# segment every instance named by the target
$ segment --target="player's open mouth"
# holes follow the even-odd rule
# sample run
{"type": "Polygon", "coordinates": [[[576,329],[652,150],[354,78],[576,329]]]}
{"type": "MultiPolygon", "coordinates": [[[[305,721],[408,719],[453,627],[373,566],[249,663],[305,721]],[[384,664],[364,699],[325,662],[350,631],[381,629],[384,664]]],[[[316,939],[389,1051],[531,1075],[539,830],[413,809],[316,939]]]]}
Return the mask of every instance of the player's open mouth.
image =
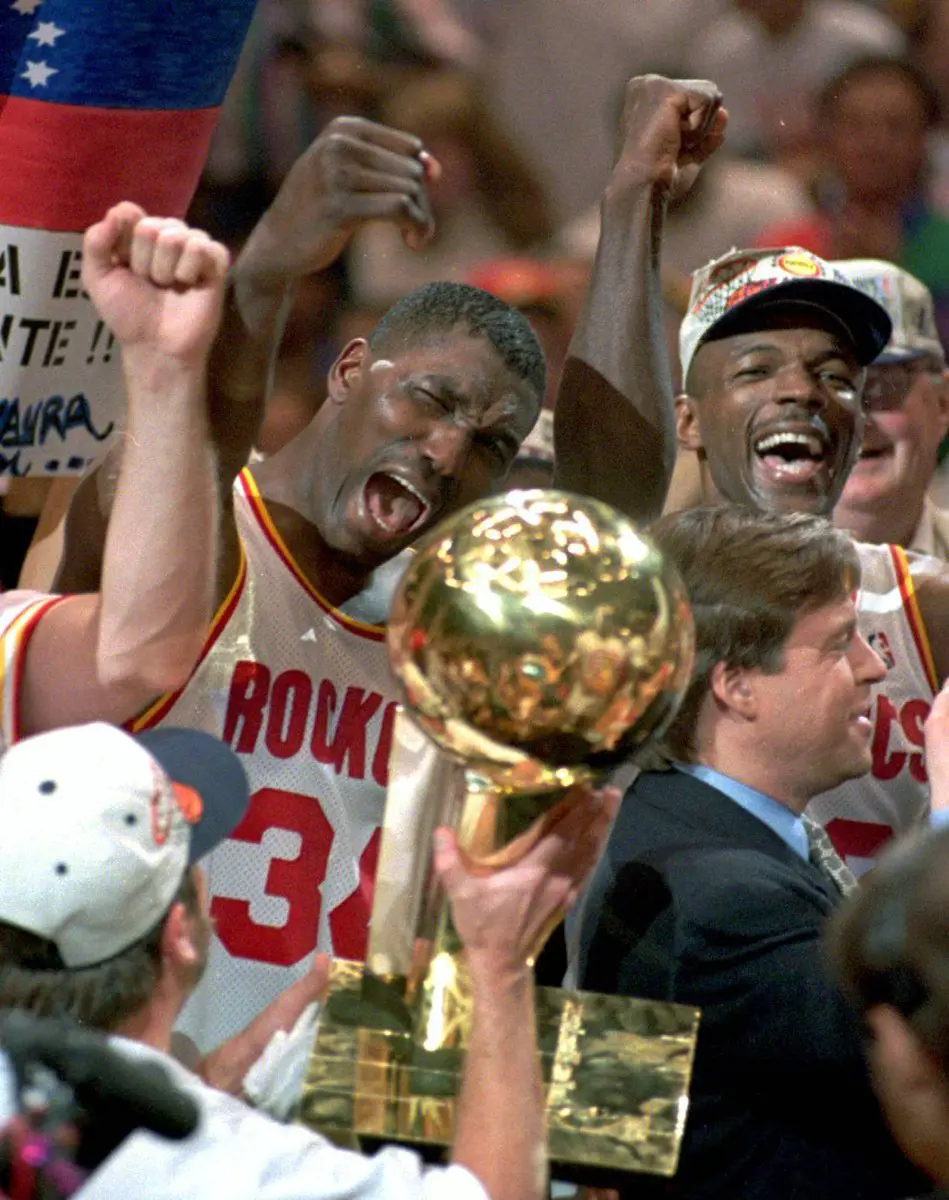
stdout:
{"type": "Polygon", "coordinates": [[[783,429],[759,435],[753,443],[753,450],[767,477],[774,482],[794,484],[810,482],[820,471],[829,465],[829,440],[823,432],[817,429],[783,429]]]}
{"type": "Polygon", "coordinates": [[[402,537],[421,527],[427,520],[433,509],[433,505],[417,487],[401,476],[388,471],[372,473],[367,481],[363,493],[366,510],[378,531],[388,537],[402,537]]]}

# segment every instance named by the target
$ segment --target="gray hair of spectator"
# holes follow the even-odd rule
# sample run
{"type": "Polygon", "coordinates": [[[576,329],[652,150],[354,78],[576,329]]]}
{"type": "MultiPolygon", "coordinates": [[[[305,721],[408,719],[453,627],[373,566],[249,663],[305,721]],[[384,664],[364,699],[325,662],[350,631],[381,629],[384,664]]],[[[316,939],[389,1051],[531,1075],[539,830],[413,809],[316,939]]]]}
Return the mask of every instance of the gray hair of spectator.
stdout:
{"type": "Polygon", "coordinates": [[[461,328],[470,335],[487,340],[511,372],[529,384],[539,400],[543,397],[546,385],[546,364],[541,346],[527,319],[516,309],[486,291],[462,283],[434,282],[415,289],[390,308],[370,334],[369,343],[373,352],[399,345],[406,346],[416,344],[434,334],[445,334],[461,328]]]}
{"type": "Polygon", "coordinates": [[[861,1016],[879,1005],[890,1005],[902,1015],[945,1075],[949,1078],[949,828],[933,832],[926,829],[902,839],[883,855],[872,872],[865,876],[857,893],[835,913],[827,929],[827,951],[833,972],[861,1016]]]}
{"type": "Polygon", "coordinates": [[[785,644],[799,617],[849,596],[859,584],[860,563],[851,539],[822,518],[804,514],[761,514],[733,504],[675,512],[652,525],[650,536],[683,577],[696,625],[696,659],[691,680],[679,712],[664,737],[664,748],[674,759],[693,762],[695,726],[702,706],[710,690],[712,670],[719,663],[777,674],[783,669],[785,644]]]}
{"type": "MultiPolygon", "coordinates": [[[[155,990],[161,973],[161,941],[167,915],[167,911],[153,930],[114,957],[89,967],[71,969],[66,967],[53,942],[12,925],[0,921],[0,1008],[23,1009],[42,1017],[69,1018],[86,1027],[104,1032],[114,1032],[146,1006],[155,990]]],[[[200,903],[193,872],[187,871],[173,905],[182,902],[191,916],[199,913],[200,903]]]]}

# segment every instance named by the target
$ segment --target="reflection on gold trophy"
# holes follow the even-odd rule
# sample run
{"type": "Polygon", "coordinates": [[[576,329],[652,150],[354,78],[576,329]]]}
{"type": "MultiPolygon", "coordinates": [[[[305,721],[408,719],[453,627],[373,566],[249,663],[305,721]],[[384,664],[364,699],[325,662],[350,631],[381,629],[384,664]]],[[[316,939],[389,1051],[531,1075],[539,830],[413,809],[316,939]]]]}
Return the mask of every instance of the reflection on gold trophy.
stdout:
{"type": "MultiPolygon", "coordinates": [[[[431,870],[432,831],[439,823],[453,825],[470,856],[486,871],[515,860],[529,848],[568,786],[601,778],[671,719],[689,680],[693,653],[693,624],[682,586],[656,549],[620,513],[596,501],[553,491],[516,491],[465,508],[422,541],[394,599],[388,630],[389,655],[403,691],[404,712],[397,718],[367,964],[338,963],[310,1063],[300,1118],[325,1132],[420,1145],[449,1143],[471,1007],[463,954],[431,870]]],[[[551,1156],[560,1177],[582,1178],[586,1168],[672,1174],[684,1123],[698,1014],[681,1006],[553,989],[538,989],[539,1039],[546,1073],[551,1156]]]]}

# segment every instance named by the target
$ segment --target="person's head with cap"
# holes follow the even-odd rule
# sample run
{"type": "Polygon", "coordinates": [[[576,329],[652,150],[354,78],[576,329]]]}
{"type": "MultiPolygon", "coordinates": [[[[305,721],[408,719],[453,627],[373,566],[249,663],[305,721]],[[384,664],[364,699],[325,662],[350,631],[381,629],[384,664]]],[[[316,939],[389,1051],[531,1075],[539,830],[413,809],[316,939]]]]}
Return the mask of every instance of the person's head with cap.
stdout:
{"type": "Polygon", "coordinates": [[[133,737],[112,726],[96,723],[42,734],[14,745],[0,761],[0,1008],[26,1008],[40,1015],[71,1017],[94,1029],[125,1032],[166,1050],[175,1018],[204,970],[210,938],[205,881],[194,864],[234,831],[248,806],[248,788],[243,766],[227,746],[204,732],[165,728],[133,737]]]}
{"type": "Polygon", "coordinates": [[[949,429],[949,375],[935,320],[933,298],[926,286],[907,271],[881,260],[847,260],[834,264],[855,283],[871,294],[888,312],[894,329],[884,350],[869,368],[864,393],[867,420],[861,450],[835,511],[835,524],[852,531],[861,540],[909,545],[921,519],[928,486],[937,464],[939,447],[949,429]]]}
{"type": "Polygon", "coordinates": [[[680,353],[684,391],[677,399],[677,425],[680,447],[697,452],[702,467],[704,498],[709,503],[724,499],[763,511],[799,511],[828,516],[840,494],[860,444],[864,419],[861,395],[867,365],[881,352],[890,335],[892,321],[884,308],[833,265],[798,247],[770,250],[733,251],[694,274],[688,309],[680,330],[680,353]]]}

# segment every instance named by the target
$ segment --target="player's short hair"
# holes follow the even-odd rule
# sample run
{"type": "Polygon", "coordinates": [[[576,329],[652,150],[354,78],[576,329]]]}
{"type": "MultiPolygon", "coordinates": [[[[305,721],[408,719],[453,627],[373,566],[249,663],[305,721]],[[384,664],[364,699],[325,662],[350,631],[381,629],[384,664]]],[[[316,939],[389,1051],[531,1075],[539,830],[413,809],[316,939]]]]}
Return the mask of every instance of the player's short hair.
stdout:
{"type": "Polygon", "coordinates": [[[701,706],[709,692],[712,669],[719,663],[778,674],[783,668],[785,645],[799,617],[849,596],[860,583],[860,561],[851,539],[822,518],[801,513],[783,514],[758,513],[738,505],[728,504],[712,508],[698,508],[663,517],[650,528],[653,540],[681,574],[690,602],[696,626],[696,657],[692,678],[679,712],[665,736],[665,747],[674,759],[692,762],[695,753],[694,732],[701,706]]]}
{"type": "Polygon", "coordinates": [[[865,876],[857,893],[835,914],[828,928],[827,945],[831,965],[846,994],[861,1015],[880,1005],[890,1005],[902,1015],[949,1080],[949,921],[949,829],[913,833],[887,849],[872,872],[865,876]]]}
{"type": "MultiPolygon", "coordinates": [[[[37,1016],[68,1018],[86,1027],[104,1032],[114,1032],[145,1007],[151,998],[161,974],[161,939],[167,915],[167,911],[156,926],[142,938],[108,961],[83,968],[67,968],[53,942],[12,925],[0,921],[0,1008],[25,1009],[37,1016]]],[[[193,871],[188,870],[173,904],[183,903],[190,915],[197,915],[201,908],[193,871]]]]}
{"type": "Polygon", "coordinates": [[[369,345],[374,352],[398,344],[411,345],[434,333],[443,333],[461,327],[472,336],[487,339],[509,369],[532,388],[539,400],[543,397],[546,386],[546,364],[541,346],[527,319],[518,310],[486,291],[466,284],[450,282],[435,282],[417,288],[401,299],[387,311],[369,336],[369,345]]]}

